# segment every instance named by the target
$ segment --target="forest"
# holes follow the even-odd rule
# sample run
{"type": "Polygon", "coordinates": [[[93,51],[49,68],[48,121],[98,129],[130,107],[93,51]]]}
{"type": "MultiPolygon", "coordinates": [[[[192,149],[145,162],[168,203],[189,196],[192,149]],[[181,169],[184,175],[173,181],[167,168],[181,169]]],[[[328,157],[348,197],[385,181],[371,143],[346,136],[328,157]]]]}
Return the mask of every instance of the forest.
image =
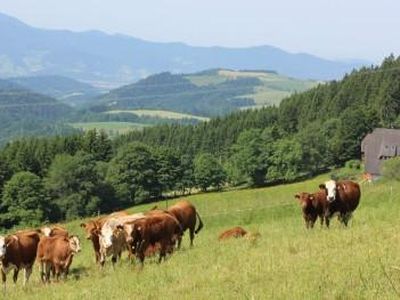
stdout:
{"type": "Polygon", "coordinates": [[[4,228],[32,225],[47,221],[51,222],[98,214],[173,195],[236,186],[256,187],[303,179],[342,165],[347,161],[360,158],[360,143],[363,137],[375,127],[400,128],[400,57],[389,56],[381,65],[353,71],[341,80],[322,84],[306,92],[296,94],[283,100],[279,106],[235,112],[225,117],[217,117],[207,122],[191,125],[167,124],[146,128],[142,131],[134,131],[111,140],[105,132],[93,130],[83,133],[44,138],[28,138],[12,141],[0,150],[0,225],[4,228]]]}

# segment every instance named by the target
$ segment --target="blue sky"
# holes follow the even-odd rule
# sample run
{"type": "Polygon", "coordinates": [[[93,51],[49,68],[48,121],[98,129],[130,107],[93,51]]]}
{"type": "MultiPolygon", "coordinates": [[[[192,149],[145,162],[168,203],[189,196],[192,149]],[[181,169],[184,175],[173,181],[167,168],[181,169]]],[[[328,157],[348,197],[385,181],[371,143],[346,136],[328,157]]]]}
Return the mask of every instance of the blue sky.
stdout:
{"type": "Polygon", "coordinates": [[[180,41],[193,45],[242,47],[260,45],[269,45],[276,46],[291,52],[305,52],[332,59],[358,58],[378,62],[390,53],[400,54],[400,0],[382,0],[378,1],[362,0],[277,0],[273,1],[265,0],[153,0],[36,0],[0,0],[0,12],[14,16],[31,25],[42,28],[67,29],[76,31],[91,30],[100,30],[112,33],[122,33],[148,40],[165,42],[180,41]]]}

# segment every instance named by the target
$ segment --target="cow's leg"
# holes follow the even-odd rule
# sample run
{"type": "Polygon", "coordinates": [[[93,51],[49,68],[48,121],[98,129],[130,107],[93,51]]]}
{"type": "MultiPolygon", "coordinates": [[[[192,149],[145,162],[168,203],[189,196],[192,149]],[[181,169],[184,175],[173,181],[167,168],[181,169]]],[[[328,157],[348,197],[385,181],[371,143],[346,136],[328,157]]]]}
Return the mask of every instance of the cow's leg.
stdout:
{"type": "Polygon", "coordinates": [[[190,244],[191,248],[193,246],[193,242],[195,235],[195,226],[194,226],[190,228],[189,227],[190,240],[190,244]]]}
{"type": "Polygon", "coordinates": [[[168,242],[169,241],[164,240],[162,241],[161,242],[161,246],[160,251],[159,262],[157,263],[161,263],[162,259],[164,258],[165,261],[166,254],[166,250],[168,242]]]}
{"type": "Polygon", "coordinates": [[[3,269],[2,267],[1,270],[1,275],[2,279],[3,291],[4,295],[6,292],[6,274],[3,269]]]}
{"type": "Polygon", "coordinates": [[[40,261],[39,264],[39,273],[42,283],[45,283],[45,273],[44,262],[40,261]]]}
{"type": "Polygon", "coordinates": [[[16,283],[18,278],[19,270],[19,268],[15,268],[14,271],[13,278],[13,282],[16,283]]]}
{"type": "Polygon", "coordinates": [[[112,259],[112,263],[113,269],[115,267],[115,263],[116,263],[118,258],[120,254],[119,252],[118,254],[113,254],[112,257],[111,261],[112,259]]]}
{"type": "Polygon", "coordinates": [[[23,285],[25,286],[29,279],[31,274],[32,274],[32,265],[27,267],[24,270],[24,280],[23,285]]]}
{"type": "MultiPolygon", "coordinates": [[[[54,266],[53,268],[52,263],[48,262],[46,262],[45,266],[46,278],[46,282],[49,283],[50,281],[50,276],[52,271],[54,271],[54,266]]],[[[54,275],[55,277],[55,274],[54,275]]]]}
{"type": "Polygon", "coordinates": [[[57,262],[54,266],[56,279],[57,283],[59,280],[61,271],[61,267],[57,262]]]}

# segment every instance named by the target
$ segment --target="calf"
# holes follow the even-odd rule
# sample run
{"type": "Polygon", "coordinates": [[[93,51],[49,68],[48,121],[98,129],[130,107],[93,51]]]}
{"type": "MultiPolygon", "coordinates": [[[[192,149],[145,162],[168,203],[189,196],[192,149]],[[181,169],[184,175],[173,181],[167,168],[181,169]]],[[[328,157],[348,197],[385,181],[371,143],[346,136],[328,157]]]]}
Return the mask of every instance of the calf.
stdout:
{"type": "Polygon", "coordinates": [[[58,236],[49,237],[43,236],[40,240],[38,247],[37,254],[36,258],[39,264],[40,274],[41,278],[44,283],[50,281],[50,271],[54,270],[57,282],[61,274],[64,274],[65,278],[68,274],[70,265],[71,265],[74,254],[78,253],[81,250],[79,238],[76,236],[71,236],[67,238],[66,237],[58,236]]]}
{"type": "Polygon", "coordinates": [[[234,227],[234,228],[227,230],[220,234],[218,240],[225,240],[231,238],[237,238],[242,237],[248,234],[248,232],[241,227],[234,227]]]}
{"type": "Polygon", "coordinates": [[[303,215],[304,220],[307,228],[313,228],[314,224],[319,216],[321,224],[322,227],[325,217],[325,213],[328,203],[326,199],[326,195],[324,191],[319,191],[315,193],[310,193],[304,192],[296,194],[295,196],[299,201],[302,209],[303,215]]]}
{"type": "Polygon", "coordinates": [[[17,281],[19,270],[24,268],[25,275],[23,284],[25,285],[29,279],[35,259],[38,245],[40,239],[38,231],[25,231],[23,232],[19,232],[15,234],[4,237],[5,236],[0,236],[0,254],[1,270],[2,280],[4,288],[6,284],[6,274],[12,269],[14,269],[13,279],[14,283],[17,281]]]}

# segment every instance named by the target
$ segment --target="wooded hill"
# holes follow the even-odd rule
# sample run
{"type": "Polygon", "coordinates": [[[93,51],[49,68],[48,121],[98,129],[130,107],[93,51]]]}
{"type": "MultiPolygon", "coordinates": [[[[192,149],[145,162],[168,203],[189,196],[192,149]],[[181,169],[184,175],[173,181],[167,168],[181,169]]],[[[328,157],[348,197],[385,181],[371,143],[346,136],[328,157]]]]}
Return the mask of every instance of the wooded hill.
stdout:
{"type": "Polygon", "coordinates": [[[239,112],[195,125],[166,125],[146,128],[141,132],[133,132],[111,141],[104,132],[89,131],[83,134],[61,137],[19,140],[9,144],[0,152],[0,191],[2,195],[0,209],[0,226],[9,227],[27,222],[32,225],[47,220],[56,221],[104,212],[159,198],[166,193],[184,193],[195,187],[205,191],[211,188],[218,189],[226,185],[260,186],[294,181],[317,174],[328,169],[360,157],[360,143],[362,138],[375,127],[400,127],[400,59],[390,56],[378,67],[365,68],[350,74],[341,81],[321,85],[307,92],[294,95],[284,100],[279,106],[239,112]],[[28,192],[33,195],[28,200],[25,196],[28,192]]]}
{"type": "Polygon", "coordinates": [[[4,144],[8,140],[17,136],[29,136],[33,135],[38,136],[53,134],[71,133],[73,130],[67,126],[62,125],[62,120],[68,117],[72,110],[70,107],[50,97],[29,91],[10,81],[0,80],[0,118],[1,122],[0,135],[0,144],[4,144]]]}
{"type": "Polygon", "coordinates": [[[7,81],[15,83],[24,88],[32,91],[38,93],[52,97],[62,102],[71,106],[78,106],[91,101],[95,97],[99,95],[102,91],[102,89],[94,87],[88,84],[66,77],[53,75],[51,76],[42,76],[20,77],[8,78],[7,81]]]}
{"type": "Polygon", "coordinates": [[[249,107],[257,105],[271,105],[278,104],[284,98],[295,92],[300,92],[308,89],[316,85],[316,81],[301,80],[286,77],[270,71],[239,71],[216,69],[190,74],[173,74],[166,72],[150,76],[133,84],[116,89],[98,98],[101,105],[95,105],[92,109],[93,111],[128,110],[145,108],[150,109],[163,109],[171,111],[194,114],[200,116],[219,116],[224,115],[244,107],[249,107]]]}

